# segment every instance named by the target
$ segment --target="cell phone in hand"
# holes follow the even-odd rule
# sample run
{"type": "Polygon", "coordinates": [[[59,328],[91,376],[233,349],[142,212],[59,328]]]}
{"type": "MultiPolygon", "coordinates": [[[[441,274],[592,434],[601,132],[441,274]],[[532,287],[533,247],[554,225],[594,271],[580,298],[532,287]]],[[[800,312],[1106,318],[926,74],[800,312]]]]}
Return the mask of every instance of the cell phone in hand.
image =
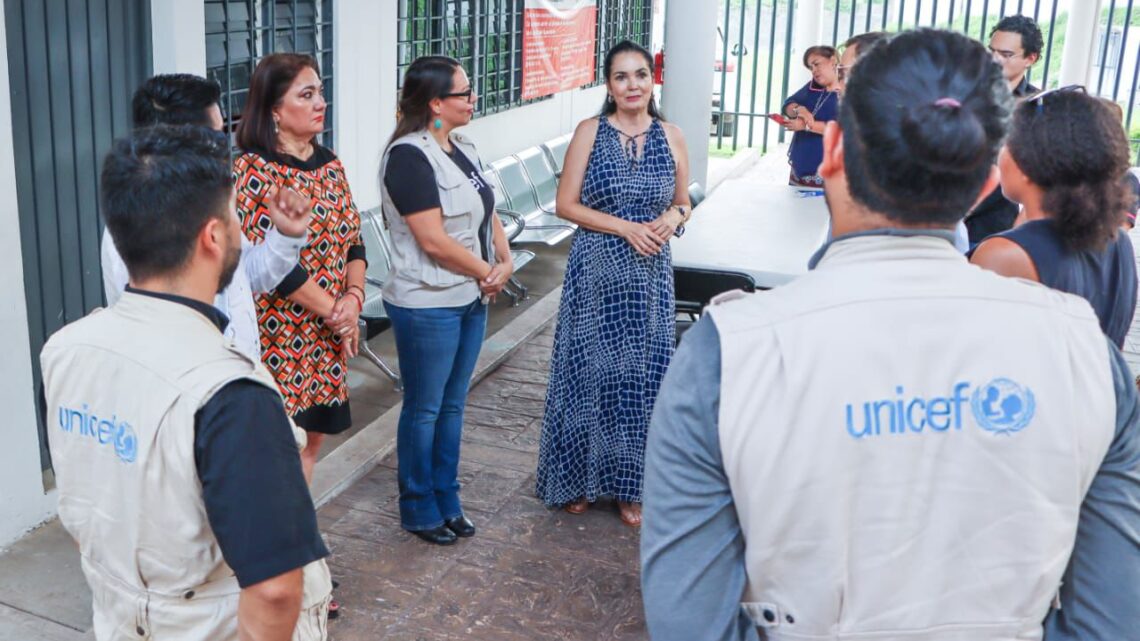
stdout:
{"type": "Polygon", "coordinates": [[[786,127],[793,121],[782,114],[778,113],[772,113],[768,115],[768,119],[769,118],[778,124],[786,127]]]}

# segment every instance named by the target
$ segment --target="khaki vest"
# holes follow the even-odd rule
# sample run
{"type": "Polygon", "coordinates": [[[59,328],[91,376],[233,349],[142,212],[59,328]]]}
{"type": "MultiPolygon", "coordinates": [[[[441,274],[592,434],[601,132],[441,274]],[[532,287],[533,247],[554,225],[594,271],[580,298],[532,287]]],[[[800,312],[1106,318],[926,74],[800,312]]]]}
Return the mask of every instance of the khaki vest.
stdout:
{"type": "Polygon", "coordinates": [[[1082,299],[1027,282],[1004,278],[970,265],[944,239],[872,236],[840,240],[828,249],[817,269],[783,288],[751,295],[724,296],[709,308],[721,340],[722,376],[719,416],[720,447],[746,546],[747,584],[743,607],[767,639],[891,641],[1037,640],[1074,545],[1080,505],[1115,433],[1115,403],[1107,343],[1089,305],[1082,299]]]}
{"type": "MultiPolygon", "coordinates": [[[[469,304],[481,296],[476,278],[454,272],[437,263],[420,248],[403,217],[396,208],[381,178],[382,211],[392,244],[392,271],[384,285],[383,296],[385,300],[399,306],[418,308],[433,307],[455,307],[469,304]]],[[[380,177],[385,175],[391,149],[402,144],[414,145],[425,153],[434,171],[441,204],[444,230],[454,239],[480,258],[479,230],[485,216],[485,205],[475,186],[443,150],[433,136],[425,130],[408,134],[393,142],[384,154],[380,170],[380,177]]],[[[481,162],[473,144],[461,134],[452,133],[450,142],[481,170],[481,162]]],[[[494,263],[494,249],[490,233],[483,240],[489,254],[489,262],[494,263]]]]}
{"type": "MultiPolygon", "coordinates": [[[[51,337],[41,354],[47,405],[49,442],[58,486],[60,520],[79,545],[83,570],[93,594],[94,629],[97,640],[236,641],[239,585],[225,561],[208,522],[194,458],[194,415],[224,384],[246,378],[278,391],[273,379],[263,366],[227,343],[216,327],[199,312],[177,303],[128,292],[115,305],[65,327],[51,337]]],[[[296,641],[324,640],[331,582],[323,560],[305,567],[305,596],[296,641]]]]}

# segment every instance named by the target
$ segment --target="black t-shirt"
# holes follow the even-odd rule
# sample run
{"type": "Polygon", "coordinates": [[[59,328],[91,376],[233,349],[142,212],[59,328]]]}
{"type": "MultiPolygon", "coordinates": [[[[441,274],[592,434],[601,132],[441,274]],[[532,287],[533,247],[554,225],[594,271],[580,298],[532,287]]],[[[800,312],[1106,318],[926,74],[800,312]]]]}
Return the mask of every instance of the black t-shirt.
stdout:
{"type": "MultiPolygon", "coordinates": [[[[398,212],[403,216],[441,207],[435,173],[425,153],[419,148],[409,144],[402,144],[391,148],[384,178],[385,186],[398,212]]],[[[488,260],[488,250],[483,239],[488,238],[494,207],[495,196],[492,188],[483,177],[474,163],[453,145],[452,152],[445,152],[468,178],[483,200],[485,215],[478,234],[483,258],[488,260]]]]}
{"type": "MultiPolygon", "coordinates": [[[[306,565],[330,554],[319,533],[314,505],[302,471],[299,452],[280,395],[262,385],[245,379],[225,384],[195,415],[194,457],[208,520],[226,562],[234,571],[240,586],[244,588],[306,565]]],[[[128,287],[128,291],[183,304],[203,314],[222,330],[228,322],[226,316],[212,306],[183,297],[144,291],[128,287]]]]}
{"type": "MultiPolygon", "coordinates": [[[[999,185],[970,212],[965,221],[970,245],[975,246],[989,236],[1011,229],[1019,213],[1019,205],[1006,199],[999,185]]],[[[1029,83],[1027,76],[1023,76],[1022,80],[1012,91],[1012,95],[1019,100],[1035,95],[1039,92],[1038,88],[1029,83]]]]}

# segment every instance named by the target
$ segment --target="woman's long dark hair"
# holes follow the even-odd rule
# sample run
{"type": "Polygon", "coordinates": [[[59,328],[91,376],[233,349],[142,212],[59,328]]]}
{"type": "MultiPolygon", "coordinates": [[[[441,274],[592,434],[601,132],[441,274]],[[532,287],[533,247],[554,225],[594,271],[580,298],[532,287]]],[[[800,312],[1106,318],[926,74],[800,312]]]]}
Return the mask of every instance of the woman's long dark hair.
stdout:
{"type": "Polygon", "coordinates": [[[986,49],[978,42],[949,31],[922,29],[902,33],[868,50],[850,74],[838,118],[843,131],[844,164],[851,198],[868,209],[904,224],[950,226],[962,218],[976,200],[993,167],[1009,118],[1011,99],[1008,87],[986,49]]]}
{"type": "Polygon", "coordinates": [[[1078,91],[1060,91],[1051,93],[1040,100],[1027,100],[1016,108],[1007,147],[1012,158],[1029,179],[1044,191],[1042,208],[1054,222],[1066,246],[1071,250],[1102,249],[1114,236],[1124,221],[1124,213],[1131,204],[1122,178],[1130,165],[1129,143],[1120,120],[1103,100],[1078,91]]]}
{"type": "Polygon", "coordinates": [[[292,53],[276,53],[265,57],[258,64],[251,79],[249,92],[236,133],[238,147],[245,151],[256,150],[274,153],[277,149],[278,136],[275,130],[272,108],[278,104],[296,78],[304,68],[311,68],[320,76],[319,68],[315,59],[308,55],[292,53]]]}
{"type": "Polygon", "coordinates": [[[410,133],[427,128],[433,117],[429,102],[452,91],[454,73],[461,65],[458,60],[444,56],[424,56],[414,60],[405,72],[398,106],[397,125],[386,146],[390,146],[392,142],[410,133]]]}
{"type": "MultiPolygon", "coordinates": [[[[653,57],[649,51],[640,45],[629,40],[623,40],[612,47],[607,53],[604,60],[603,71],[605,80],[608,84],[611,75],[613,62],[617,55],[625,53],[637,53],[643,57],[648,67],[650,76],[653,76],[654,68],[653,57]]],[[[600,114],[602,116],[608,116],[617,112],[617,103],[608,92],[600,114]]],[[[651,92],[648,108],[648,112],[653,118],[664,121],[665,119],[658,108],[656,102],[655,97],[651,92]]]]}

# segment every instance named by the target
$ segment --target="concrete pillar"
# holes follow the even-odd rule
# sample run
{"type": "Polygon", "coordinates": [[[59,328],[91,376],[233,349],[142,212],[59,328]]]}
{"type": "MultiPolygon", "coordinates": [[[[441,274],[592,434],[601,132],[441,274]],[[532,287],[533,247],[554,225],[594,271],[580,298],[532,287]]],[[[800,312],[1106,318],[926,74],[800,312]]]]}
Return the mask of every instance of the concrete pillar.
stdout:
{"type": "MultiPolygon", "coordinates": [[[[6,231],[0,238],[0,266],[5,276],[0,282],[0,296],[6,303],[0,307],[0,330],[6,338],[5,358],[0,359],[0,406],[5,408],[4,420],[0,424],[0,439],[5,444],[0,450],[0,549],[4,548],[27,531],[51,517],[55,507],[55,492],[46,492],[40,465],[39,444],[34,403],[34,391],[26,298],[24,288],[23,265],[17,195],[16,167],[18,162],[28,164],[31,158],[16,159],[10,95],[8,50],[0,51],[0,223],[6,231]]],[[[5,14],[0,10],[0,41],[6,41],[5,14]]]]}
{"type": "Polygon", "coordinates": [[[823,35],[824,5],[823,0],[800,0],[795,9],[793,41],[793,49],[791,53],[791,86],[797,88],[811,79],[811,74],[802,64],[803,53],[812,46],[825,44],[823,35]]]}
{"type": "Polygon", "coordinates": [[[335,139],[331,144],[343,163],[356,206],[363,211],[380,205],[379,183],[377,177],[382,150],[394,128],[397,105],[397,38],[398,0],[333,0],[333,31],[333,99],[335,139]]]}
{"type": "Polygon", "coordinates": [[[177,73],[192,73],[204,76],[206,72],[205,19],[204,3],[181,0],[151,0],[151,21],[153,70],[154,74],[177,73]]]}
{"type": "Polygon", "coordinates": [[[1098,49],[1099,16],[1103,0],[1088,0],[1081,2],[1075,2],[1071,5],[1062,58],[1059,80],[1059,86],[1074,84],[1089,85],[1098,49]]]}
{"type": "Polygon", "coordinates": [[[666,5],[665,24],[665,58],[664,83],[662,90],[662,109],[666,117],[682,129],[689,150],[690,180],[707,186],[708,170],[708,144],[711,115],[711,100],[713,87],[718,3],[708,0],[673,0],[666,5]]]}

